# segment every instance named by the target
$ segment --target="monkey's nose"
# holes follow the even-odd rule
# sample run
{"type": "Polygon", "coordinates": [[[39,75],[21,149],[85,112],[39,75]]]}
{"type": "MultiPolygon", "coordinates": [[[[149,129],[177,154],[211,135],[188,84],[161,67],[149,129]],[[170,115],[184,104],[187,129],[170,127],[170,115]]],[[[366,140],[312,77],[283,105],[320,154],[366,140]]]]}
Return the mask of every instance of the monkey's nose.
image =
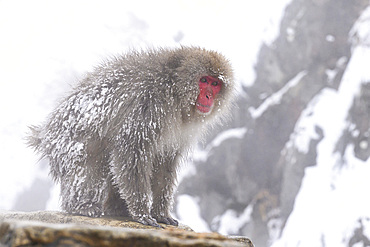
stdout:
{"type": "Polygon", "coordinates": [[[207,99],[207,100],[211,100],[213,97],[213,92],[211,90],[207,90],[205,94],[205,95],[207,99]]]}

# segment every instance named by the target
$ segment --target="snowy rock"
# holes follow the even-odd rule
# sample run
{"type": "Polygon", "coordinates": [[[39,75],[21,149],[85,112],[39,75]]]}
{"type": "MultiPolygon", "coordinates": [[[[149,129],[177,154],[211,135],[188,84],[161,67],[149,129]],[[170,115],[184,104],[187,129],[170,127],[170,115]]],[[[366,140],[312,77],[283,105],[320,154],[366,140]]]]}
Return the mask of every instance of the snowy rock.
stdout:
{"type": "Polygon", "coordinates": [[[234,237],[230,238],[216,233],[196,233],[184,225],[177,227],[163,225],[164,229],[157,229],[153,227],[147,226],[121,218],[93,218],[81,216],[73,216],[65,213],[57,212],[32,212],[28,213],[14,212],[6,212],[0,214],[0,246],[27,246],[34,245],[41,246],[45,245],[62,246],[169,246],[253,246],[252,242],[248,238],[242,237],[234,237]]]}

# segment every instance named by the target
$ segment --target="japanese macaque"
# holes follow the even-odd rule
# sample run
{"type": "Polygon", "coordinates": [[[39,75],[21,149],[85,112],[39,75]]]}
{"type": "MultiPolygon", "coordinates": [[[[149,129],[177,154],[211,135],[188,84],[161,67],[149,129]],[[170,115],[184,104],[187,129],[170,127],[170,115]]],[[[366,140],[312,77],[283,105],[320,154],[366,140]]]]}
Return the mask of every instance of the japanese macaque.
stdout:
{"type": "Polygon", "coordinates": [[[130,216],[135,220],[147,225],[160,227],[158,223],[178,225],[178,221],[170,216],[179,163],[194,143],[205,134],[210,127],[226,117],[230,107],[233,93],[233,74],[230,64],[223,56],[216,52],[194,47],[183,47],[174,49],[162,49],[137,52],[130,52],[107,61],[85,77],[72,91],[70,95],[62,100],[43,125],[31,127],[31,132],[27,142],[45,158],[49,159],[51,176],[61,185],[61,208],[69,213],[95,217],[104,215],[119,216],[130,216]]]}

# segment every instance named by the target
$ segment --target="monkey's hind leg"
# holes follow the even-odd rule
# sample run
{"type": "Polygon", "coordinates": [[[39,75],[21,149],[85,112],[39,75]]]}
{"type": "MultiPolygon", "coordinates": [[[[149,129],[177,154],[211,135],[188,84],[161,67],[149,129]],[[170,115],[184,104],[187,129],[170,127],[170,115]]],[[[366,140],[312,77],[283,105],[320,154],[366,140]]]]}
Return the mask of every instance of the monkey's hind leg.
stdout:
{"type": "Polygon", "coordinates": [[[99,217],[102,215],[102,211],[101,200],[102,196],[101,191],[105,184],[101,181],[97,181],[89,176],[86,168],[78,166],[73,171],[77,173],[64,176],[61,179],[61,186],[62,208],[66,211],[70,213],[80,215],[94,217],[99,217]]]}
{"type": "Polygon", "coordinates": [[[176,171],[178,160],[178,155],[175,153],[167,153],[166,155],[157,157],[156,162],[154,166],[151,183],[153,196],[153,200],[151,212],[152,217],[158,221],[156,222],[164,223],[170,225],[178,226],[178,221],[172,218],[170,214],[170,211],[172,207],[173,199],[173,194],[175,186],[176,176],[177,171],[176,171]]]}
{"type": "Polygon", "coordinates": [[[103,199],[106,197],[108,173],[109,168],[107,164],[108,162],[108,157],[102,149],[97,143],[89,143],[86,147],[86,157],[78,162],[74,163],[60,179],[61,183],[62,208],[70,213],[93,217],[99,217],[103,214],[102,205],[103,199]]]}

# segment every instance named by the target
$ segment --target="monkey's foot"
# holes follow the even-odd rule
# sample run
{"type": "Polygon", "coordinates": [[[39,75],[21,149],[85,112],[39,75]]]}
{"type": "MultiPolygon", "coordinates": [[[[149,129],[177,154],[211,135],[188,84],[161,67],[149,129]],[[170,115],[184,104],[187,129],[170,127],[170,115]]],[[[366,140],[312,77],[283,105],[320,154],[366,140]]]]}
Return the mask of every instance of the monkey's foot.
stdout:
{"type": "Polygon", "coordinates": [[[157,222],[162,223],[169,225],[178,226],[178,221],[172,218],[173,217],[168,217],[160,216],[159,217],[155,217],[155,220],[156,218],[157,222]]]}
{"type": "Polygon", "coordinates": [[[97,205],[92,203],[85,203],[81,205],[74,210],[74,214],[75,213],[79,215],[87,216],[92,217],[99,217],[102,215],[102,211],[100,207],[100,206],[97,205]]]}
{"type": "Polygon", "coordinates": [[[163,227],[159,225],[155,219],[148,215],[145,215],[141,216],[135,216],[132,218],[136,221],[145,225],[153,226],[154,227],[163,228],[163,227]]]}

